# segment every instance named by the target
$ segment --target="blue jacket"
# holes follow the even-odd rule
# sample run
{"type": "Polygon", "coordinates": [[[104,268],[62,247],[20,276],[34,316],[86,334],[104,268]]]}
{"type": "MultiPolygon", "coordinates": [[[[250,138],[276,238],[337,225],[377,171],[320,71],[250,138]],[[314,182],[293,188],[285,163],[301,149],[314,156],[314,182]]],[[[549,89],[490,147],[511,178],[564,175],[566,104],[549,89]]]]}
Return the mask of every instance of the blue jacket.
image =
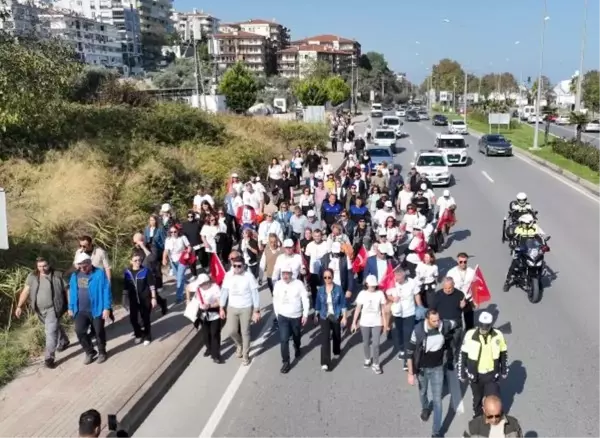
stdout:
{"type": "MultiPolygon", "coordinates": [[[[93,268],[88,286],[92,316],[95,318],[101,316],[104,310],[110,310],[112,307],[112,300],[111,287],[104,270],[97,268],[93,268]]],[[[78,290],[77,277],[78,271],[71,273],[69,285],[69,309],[75,317],[79,311],[78,302],[78,290]]]]}
{"type": "MultiPolygon", "coordinates": [[[[164,248],[166,236],[166,232],[164,228],[159,226],[160,227],[155,228],[154,235],[152,241],[153,244],[162,252],[164,248]]],[[[147,245],[150,241],[150,229],[147,225],[144,230],[144,241],[147,245]]]]}
{"type": "MultiPolygon", "coordinates": [[[[363,278],[365,278],[369,275],[373,275],[379,278],[385,274],[385,272],[379,275],[378,271],[377,256],[372,256],[367,259],[366,267],[363,274],[363,278]]],[[[386,262],[386,271],[388,262],[391,262],[393,268],[397,268],[396,267],[398,263],[392,259],[388,259],[386,262]]]]}
{"type": "MultiPolygon", "coordinates": [[[[352,266],[348,264],[346,256],[340,257],[339,266],[340,272],[341,288],[345,291],[355,291],[355,282],[354,273],[352,270],[352,266]]],[[[319,276],[322,286],[323,282],[323,274],[325,269],[329,266],[331,259],[331,253],[327,253],[321,258],[320,265],[320,269],[319,276]]]]}
{"type": "MultiPolygon", "coordinates": [[[[345,295],[345,293],[339,285],[334,285],[332,292],[332,298],[334,315],[337,319],[341,316],[342,312],[346,310],[347,306],[345,295]]],[[[324,286],[319,286],[317,290],[317,295],[315,301],[315,312],[318,313],[320,318],[323,319],[327,318],[327,294],[324,286]]]]}
{"type": "Polygon", "coordinates": [[[336,201],[332,206],[329,201],[325,201],[322,205],[322,217],[324,220],[329,219],[333,219],[341,213],[342,209],[343,209],[341,204],[340,203],[336,201]]]}

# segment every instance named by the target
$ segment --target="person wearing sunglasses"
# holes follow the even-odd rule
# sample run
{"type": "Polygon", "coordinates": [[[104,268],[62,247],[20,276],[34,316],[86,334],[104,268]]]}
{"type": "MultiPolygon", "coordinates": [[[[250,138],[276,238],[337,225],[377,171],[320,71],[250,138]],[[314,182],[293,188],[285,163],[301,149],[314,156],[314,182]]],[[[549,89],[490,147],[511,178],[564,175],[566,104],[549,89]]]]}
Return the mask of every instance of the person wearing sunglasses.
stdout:
{"type": "Polygon", "coordinates": [[[321,356],[320,354],[321,368],[325,371],[330,371],[332,366],[331,359],[332,349],[335,360],[341,355],[341,336],[342,328],[347,325],[347,305],[344,290],[333,282],[334,273],[332,269],[326,268],[323,273],[323,285],[319,286],[317,292],[315,302],[315,312],[314,321],[315,325],[319,324],[321,329],[320,335],[321,347],[321,356]]]}
{"type": "Polygon", "coordinates": [[[509,416],[504,414],[501,399],[495,395],[486,396],[483,403],[483,414],[472,419],[469,423],[467,428],[463,434],[463,437],[508,437],[521,438],[524,436],[520,425],[518,421],[515,417],[509,416]]]}
{"type": "Polygon", "coordinates": [[[458,366],[458,376],[461,381],[470,383],[473,397],[473,411],[475,416],[481,415],[483,411],[482,402],[484,397],[491,395],[500,396],[499,378],[506,379],[508,372],[508,364],[507,345],[503,334],[498,330],[493,328],[493,316],[488,312],[484,311],[479,314],[479,326],[466,332],[459,355],[458,366]]]}
{"type": "Polygon", "coordinates": [[[478,306],[472,301],[471,285],[475,277],[475,270],[467,265],[469,256],[466,253],[462,252],[457,255],[457,265],[449,270],[446,276],[451,277],[454,281],[456,288],[464,292],[467,299],[468,304],[463,311],[463,315],[465,326],[465,331],[474,328],[474,310],[478,306]]]}
{"type": "Polygon", "coordinates": [[[245,269],[242,257],[232,260],[232,274],[227,273],[223,282],[220,299],[220,315],[221,319],[226,319],[225,331],[233,341],[236,347],[236,356],[241,359],[244,366],[248,366],[250,363],[249,351],[250,345],[250,326],[252,322],[257,323],[261,318],[258,288],[258,284],[252,273],[245,269]]]}

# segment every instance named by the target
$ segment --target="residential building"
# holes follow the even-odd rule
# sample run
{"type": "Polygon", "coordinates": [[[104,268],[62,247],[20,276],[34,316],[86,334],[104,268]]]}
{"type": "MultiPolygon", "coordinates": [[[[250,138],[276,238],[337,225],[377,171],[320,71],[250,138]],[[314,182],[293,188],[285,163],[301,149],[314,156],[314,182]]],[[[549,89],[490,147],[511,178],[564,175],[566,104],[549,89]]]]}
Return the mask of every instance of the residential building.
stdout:
{"type": "Polygon", "coordinates": [[[213,50],[213,61],[217,66],[220,73],[239,61],[244,62],[249,69],[257,74],[262,75],[266,74],[267,68],[267,40],[264,36],[252,33],[241,31],[234,31],[230,33],[218,33],[214,35],[211,42],[213,50]]]}
{"type": "Polygon", "coordinates": [[[278,71],[281,76],[288,78],[301,78],[305,77],[315,62],[325,62],[331,65],[332,72],[337,73],[346,73],[351,67],[352,60],[354,56],[352,52],[348,51],[337,50],[325,45],[299,45],[289,47],[278,52],[278,71]]]}
{"type": "Polygon", "coordinates": [[[202,11],[195,9],[190,13],[186,13],[174,12],[171,16],[174,28],[182,41],[190,41],[195,37],[198,41],[204,37],[210,37],[219,32],[219,19],[202,11]]]}
{"type": "Polygon", "coordinates": [[[273,50],[276,52],[288,46],[290,38],[289,29],[280,24],[276,23],[274,19],[271,21],[260,19],[251,19],[243,22],[236,23],[240,30],[245,32],[254,33],[262,36],[271,41],[273,50]]]}
{"type": "Polygon", "coordinates": [[[136,7],[136,3],[128,0],[54,0],[54,7],[70,10],[85,17],[116,26],[118,33],[122,51],[124,71],[125,75],[139,75],[143,73],[142,47],[141,20],[140,12],[136,7]]]}
{"type": "Polygon", "coordinates": [[[90,19],[66,10],[48,9],[40,11],[39,18],[40,27],[43,33],[53,37],[57,37],[63,40],[74,49],[82,61],[89,65],[100,66],[123,70],[123,63],[122,48],[116,26],[90,19]]]}
{"type": "Polygon", "coordinates": [[[555,102],[558,107],[565,108],[573,109],[576,101],[576,96],[574,92],[572,92],[571,87],[572,81],[576,79],[579,73],[577,70],[570,79],[560,81],[553,89],[553,92],[556,98],[556,102],[555,102]]]}
{"type": "Polygon", "coordinates": [[[361,54],[361,46],[358,41],[330,34],[323,34],[291,42],[290,46],[297,46],[308,45],[312,46],[316,45],[320,46],[329,47],[330,49],[347,52],[351,52],[354,56],[359,57],[361,54]]]}
{"type": "Polygon", "coordinates": [[[0,2],[0,12],[5,13],[7,17],[3,20],[0,20],[0,30],[15,36],[20,36],[32,33],[36,31],[36,27],[38,14],[38,8],[31,3],[19,2],[15,0],[6,0],[4,3],[0,2]]]}
{"type": "Polygon", "coordinates": [[[218,33],[232,33],[236,31],[240,31],[241,29],[239,25],[235,23],[219,23],[218,29],[218,33]]]}

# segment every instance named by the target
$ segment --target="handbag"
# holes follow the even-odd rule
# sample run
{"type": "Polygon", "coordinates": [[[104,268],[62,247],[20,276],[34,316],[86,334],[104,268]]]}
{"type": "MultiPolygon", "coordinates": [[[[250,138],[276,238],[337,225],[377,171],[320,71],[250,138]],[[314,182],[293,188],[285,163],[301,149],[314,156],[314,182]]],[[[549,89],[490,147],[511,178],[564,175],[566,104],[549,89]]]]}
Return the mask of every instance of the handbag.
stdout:
{"type": "Polygon", "coordinates": [[[198,313],[200,309],[200,301],[194,296],[189,302],[186,306],[183,316],[189,320],[193,323],[195,323],[198,318],[198,313]]]}
{"type": "Polygon", "coordinates": [[[188,266],[193,264],[197,261],[195,252],[194,251],[190,249],[186,249],[181,255],[179,259],[179,263],[188,266]]]}

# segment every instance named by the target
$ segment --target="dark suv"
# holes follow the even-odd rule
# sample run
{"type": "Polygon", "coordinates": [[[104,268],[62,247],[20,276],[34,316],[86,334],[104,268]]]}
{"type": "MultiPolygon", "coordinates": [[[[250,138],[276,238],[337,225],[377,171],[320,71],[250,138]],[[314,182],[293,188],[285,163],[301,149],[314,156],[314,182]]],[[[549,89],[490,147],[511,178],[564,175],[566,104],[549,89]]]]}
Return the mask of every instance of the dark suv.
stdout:
{"type": "Polygon", "coordinates": [[[432,125],[435,126],[448,126],[448,120],[446,116],[440,114],[436,114],[432,119],[432,125]]]}

